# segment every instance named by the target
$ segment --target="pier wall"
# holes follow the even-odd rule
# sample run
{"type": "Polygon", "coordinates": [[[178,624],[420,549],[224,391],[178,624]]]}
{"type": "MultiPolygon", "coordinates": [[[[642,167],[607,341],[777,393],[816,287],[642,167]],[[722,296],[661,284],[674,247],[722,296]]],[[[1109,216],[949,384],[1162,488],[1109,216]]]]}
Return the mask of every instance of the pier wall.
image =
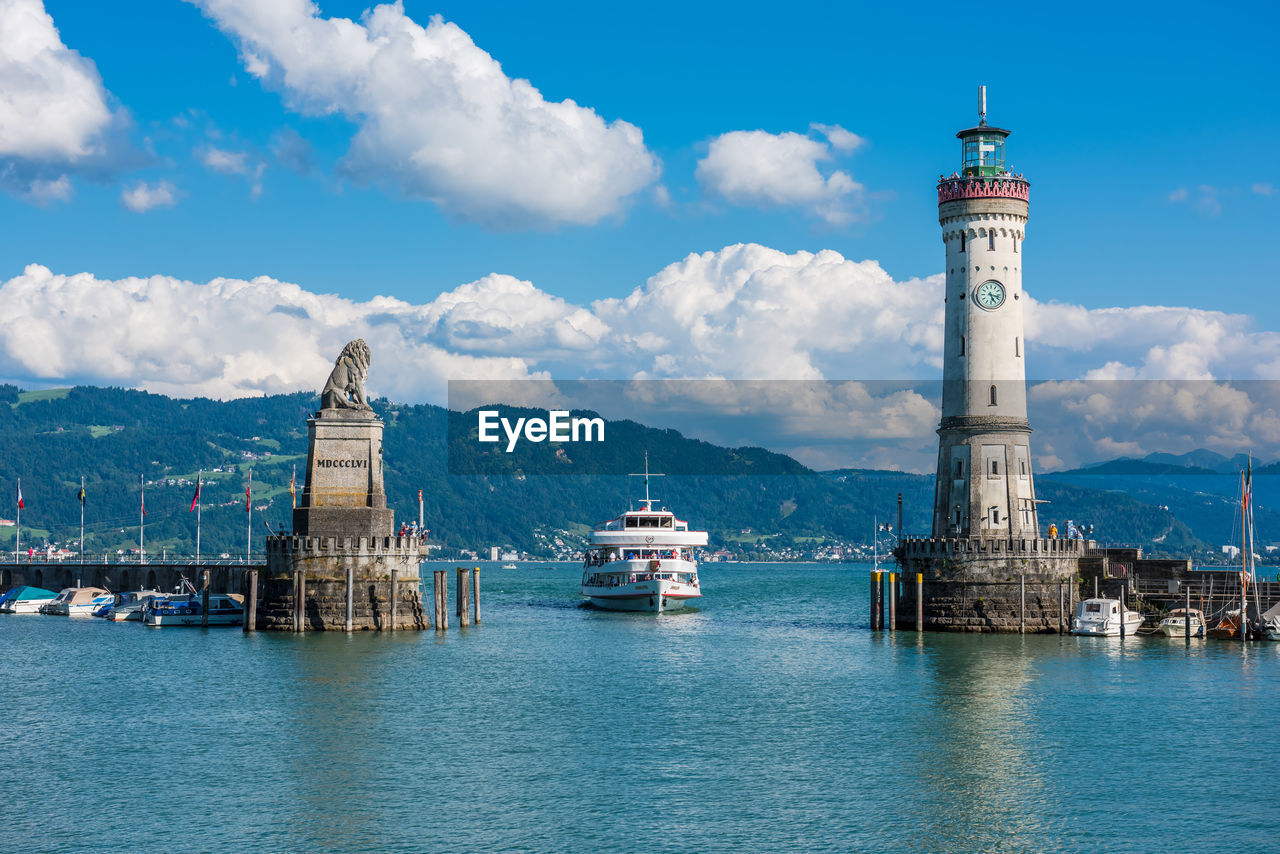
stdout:
{"type": "Polygon", "coordinates": [[[350,594],[352,606],[352,630],[382,630],[390,627],[393,570],[396,574],[395,628],[400,629],[429,629],[429,617],[423,605],[419,581],[419,565],[426,556],[425,544],[417,537],[349,537],[275,536],[267,538],[267,567],[262,580],[256,626],[262,630],[293,631],[297,576],[300,572],[305,584],[303,592],[303,630],[346,630],[347,599],[350,594]]]}
{"type": "Polygon", "coordinates": [[[897,628],[916,629],[917,573],[923,577],[923,629],[934,631],[979,632],[1056,632],[1063,615],[1070,615],[1073,601],[1078,601],[1077,584],[1080,560],[1097,547],[1095,541],[1041,538],[904,538],[895,551],[901,570],[901,597],[897,606],[897,628]],[[1063,604],[1058,606],[1061,591],[1063,604]]]}
{"type": "Polygon", "coordinates": [[[212,592],[241,593],[246,569],[264,569],[264,564],[166,563],[125,563],[19,562],[0,565],[0,593],[17,586],[28,585],[55,590],[77,586],[98,586],[117,592],[140,589],[151,589],[169,592],[176,590],[184,577],[198,588],[201,582],[201,572],[210,571],[210,588],[212,592]]]}

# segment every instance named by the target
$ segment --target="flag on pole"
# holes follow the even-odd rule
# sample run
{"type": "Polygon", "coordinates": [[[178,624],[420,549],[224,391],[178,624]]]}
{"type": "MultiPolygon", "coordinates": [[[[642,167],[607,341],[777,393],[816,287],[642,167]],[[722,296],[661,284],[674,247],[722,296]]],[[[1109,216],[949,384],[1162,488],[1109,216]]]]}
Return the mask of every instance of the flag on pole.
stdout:
{"type": "Polygon", "coordinates": [[[195,493],[192,500],[189,512],[194,512],[200,499],[200,494],[202,477],[202,473],[198,478],[195,493]]]}
{"type": "Polygon", "coordinates": [[[78,490],[77,499],[82,506],[86,504],[86,495],[83,483],[78,490]]]}
{"type": "Polygon", "coordinates": [[[248,475],[248,482],[246,486],[246,512],[250,512],[252,476],[252,469],[250,469],[248,475]]]}
{"type": "Polygon", "coordinates": [[[17,487],[17,508],[20,510],[25,508],[25,506],[22,495],[20,480],[19,479],[17,487]]]}
{"type": "Polygon", "coordinates": [[[147,514],[145,506],[145,484],[140,480],[140,498],[141,514],[144,518],[147,514]]]}
{"type": "Polygon", "coordinates": [[[296,464],[291,475],[290,490],[292,508],[296,508],[296,490],[295,486],[296,480],[296,464]]]}

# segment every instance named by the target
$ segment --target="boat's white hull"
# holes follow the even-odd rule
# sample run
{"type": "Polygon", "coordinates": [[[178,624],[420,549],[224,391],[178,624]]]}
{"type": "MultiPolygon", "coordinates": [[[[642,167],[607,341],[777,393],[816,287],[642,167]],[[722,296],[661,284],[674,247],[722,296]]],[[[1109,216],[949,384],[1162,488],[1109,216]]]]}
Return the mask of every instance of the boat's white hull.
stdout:
{"type": "Polygon", "coordinates": [[[609,587],[599,587],[583,586],[582,593],[595,607],[618,611],[647,612],[659,613],[684,609],[690,601],[701,597],[700,589],[696,586],[660,579],[609,587]]]}
{"type": "Polygon", "coordinates": [[[6,603],[4,607],[0,609],[0,613],[23,614],[39,613],[41,606],[48,604],[54,600],[49,599],[43,600],[25,600],[6,603]]]}
{"type": "MultiPolygon", "coordinates": [[[[1186,638],[1186,626],[1184,620],[1177,618],[1169,618],[1162,620],[1158,628],[1158,633],[1164,636],[1174,638],[1186,638]]],[[[1191,637],[1200,638],[1204,636],[1204,625],[1197,620],[1193,620],[1191,626],[1191,637]]]]}
{"type": "Polygon", "coordinates": [[[93,616],[93,612],[102,607],[104,603],[99,602],[97,603],[87,603],[79,605],[71,605],[67,607],[67,616],[78,618],[85,618],[93,616]]]}
{"type": "MultiPolygon", "coordinates": [[[[1121,637],[1121,627],[1119,621],[1114,620],[1082,621],[1077,618],[1072,627],[1072,634],[1082,636],[1111,637],[1121,637]]],[[[1126,612],[1124,622],[1125,636],[1134,637],[1138,628],[1143,624],[1142,616],[1136,612],[1126,612]]]]}
{"type": "MultiPolygon", "coordinates": [[[[200,627],[202,623],[202,614],[180,614],[174,615],[148,614],[142,619],[147,626],[162,627],[182,626],[189,627],[200,627]]],[[[242,614],[209,614],[207,626],[221,626],[242,625],[244,618],[242,614]]]]}

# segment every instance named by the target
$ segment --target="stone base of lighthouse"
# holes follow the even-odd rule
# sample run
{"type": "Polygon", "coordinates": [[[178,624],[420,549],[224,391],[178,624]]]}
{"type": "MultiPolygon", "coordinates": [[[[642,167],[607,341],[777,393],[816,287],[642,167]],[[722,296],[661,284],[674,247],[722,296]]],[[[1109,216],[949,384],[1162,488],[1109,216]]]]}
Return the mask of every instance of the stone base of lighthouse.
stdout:
{"type": "Polygon", "coordinates": [[[425,557],[425,547],[417,537],[342,537],[274,536],[267,539],[267,570],[261,583],[256,622],[259,630],[295,631],[298,573],[304,581],[301,631],[346,630],[347,604],[350,595],[353,630],[386,630],[392,627],[392,573],[396,579],[395,630],[420,630],[429,628],[429,616],[423,605],[419,583],[419,564],[425,557]]]}
{"type": "Polygon", "coordinates": [[[895,551],[901,570],[901,594],[896,607],[896,628],[917,629],[917,590],[922,591],[923,630],[959,632],[1058,632],[1060,625],[1069,626],[1075,603],[1080,560],[1097,547],[1095,541],[1059,539],[917,538],[903,540],[895,551]]]}

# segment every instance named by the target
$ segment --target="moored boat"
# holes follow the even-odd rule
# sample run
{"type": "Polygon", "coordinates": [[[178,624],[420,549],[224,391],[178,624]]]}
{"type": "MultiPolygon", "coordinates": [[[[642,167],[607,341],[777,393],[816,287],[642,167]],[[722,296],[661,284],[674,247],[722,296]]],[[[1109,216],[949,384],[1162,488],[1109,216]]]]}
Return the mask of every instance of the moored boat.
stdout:
{"type": "Polygon", "coordinates": [[[156,627],[187,626],[221,626],[240,625],[244,618],[243,596],[235,594],[210,594],[207,619],[202,610],[201,596],[196,593],[149,597],[144,604],[141,621],[146,625],[156,627]]]}
{"type": "Polygon", "coordinates": [[[24,585],[10,589],[0,601],[0,613],[20,614],[25,613],[38,613],[41,607],[53,601],[58,594],[53,591],[37,587],[24,585]]]}
{"type": "Polygon", "coordinates": [[[106,589],[95,587],[71,587],[62,589],[53,600],[40,608],[40,613],[48,615],[61,616],[89,616],[94,608],[101,607],[103,600],[93,605],[95,598],[111,595],[106,589]]]}
{"type": "Polygon", "coordinates": [[[648,486],[650,475],[646,454],[645,494],[640,510],[629,510],[592,530],[589,535],[580,593],[595,606],[607,610],[661,612],[682,609],[691,601],[701,597],[700,580],[693,549],[707,545],[707,532],[690,530],[687,522],[678,519],[667,508],[655,509],[648,486]]]}
{"type": "Polygon", "coordinates": [[[100,615],[111,621],[142,621],[142,612],[147,600],[162,595],[159,591],[147,590],[125,592],[118,596],[112,606],[100,615]]]}
{"type": "Polygon", "coordinates": [[[1133,637],[1143,621],[1141,614],[1135,611],[1130,611],[1118,600],[1102,598],[1085,599],[1080,602],[1072,626],[1071,633],[1075,635],[1119,637],[1123,626],[1125,636],[1133,637]]]}
{"type": "Polygon", "coordinates": [[[1186,636],[1187,622],[1190,621],[1190,632],[1192,637],[1202,638],[1205,634],[1205,620],[1202,612],[1198,609],[1174,608],[1160,623],[1157,629],[1158,633],[1168,637],[1182,638],[1186,636]]]}

